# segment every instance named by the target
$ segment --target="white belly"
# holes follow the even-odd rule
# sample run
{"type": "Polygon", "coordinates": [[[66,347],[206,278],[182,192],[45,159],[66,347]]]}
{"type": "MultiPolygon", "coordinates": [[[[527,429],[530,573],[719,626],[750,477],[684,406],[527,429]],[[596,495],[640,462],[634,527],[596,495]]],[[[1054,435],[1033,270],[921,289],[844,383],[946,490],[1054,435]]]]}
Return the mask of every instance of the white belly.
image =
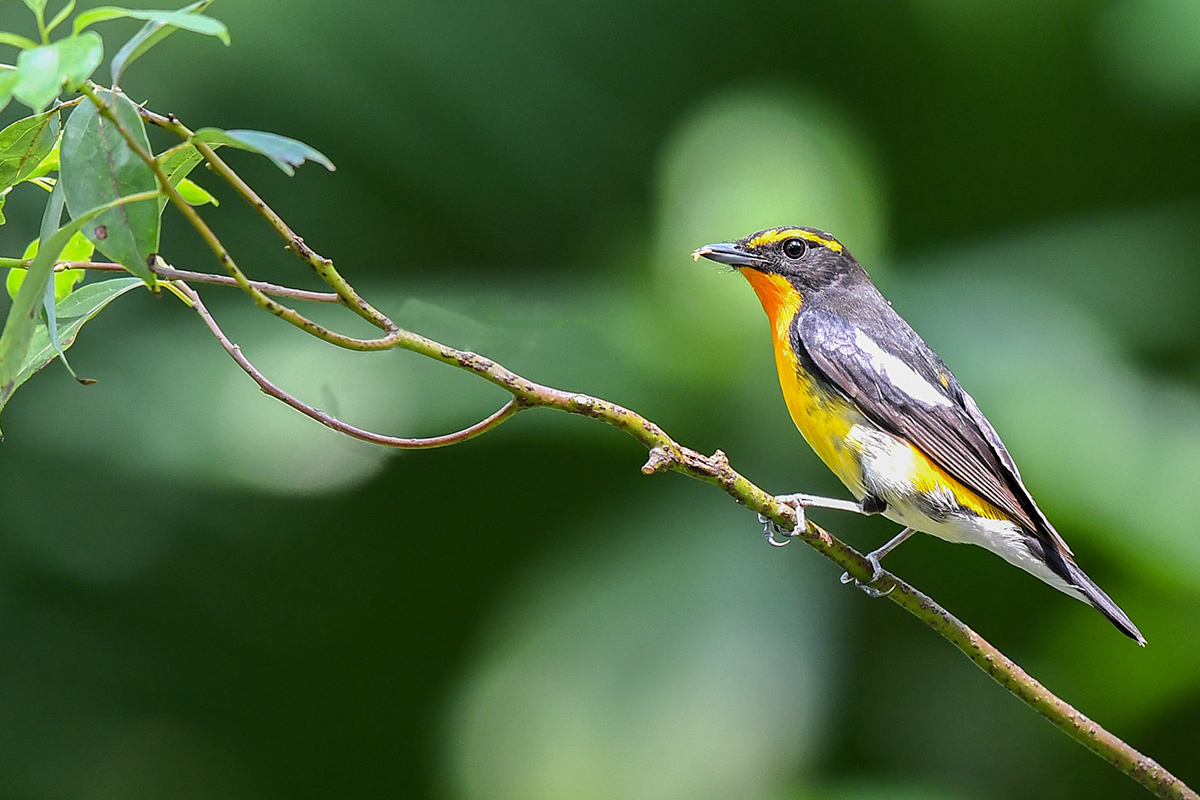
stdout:
{"type": "Polygon", "coordinates": [[[919,456],[908,443],[873,426],[855,425],[846,440],[860,454],[863,490],[887,502],[882,515],[900,524],[951,542],[975,544],[991,551],[1016,566],[1075,598],[1086,601],[1084,596],[1030,552],[1025,543],[1029,535],[1013,522],[981,516],[960,506],[949,487],[916,493],[912,476],[924,468],[919,456]]]}

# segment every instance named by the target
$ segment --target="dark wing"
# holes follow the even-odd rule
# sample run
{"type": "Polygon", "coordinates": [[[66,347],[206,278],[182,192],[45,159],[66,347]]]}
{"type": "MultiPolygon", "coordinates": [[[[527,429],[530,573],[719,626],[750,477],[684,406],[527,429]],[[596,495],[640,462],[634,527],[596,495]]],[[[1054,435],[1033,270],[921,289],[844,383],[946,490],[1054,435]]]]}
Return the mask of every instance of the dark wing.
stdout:
{"type": "Polygon", "coordinates": [[[1018,491],[1017,496],[1026,500],[1035,520],[1040,523],[1038,530],[1046,533],[1059,552],[1069,557],[1073,556],[1073,552],[1035,503],[1022,481],[1018,468],[994,429],[978,407],[972,396],[959,387],[957,388],[965,409],[996,453],[1018,491]]]}
{"type": "Polygon", "coordinates": [[[898,316],[873,335],[839,315],[814,308],[798,314],[792,333],[798,355],[880,427],[913,443],[938,466],[1031,532],[1046,536],[1061,551],[1070,552],[1040,511],[1021,482],[1016,467],[1000,439],[969,396],[959,386],[944,364],[898,316]]]}

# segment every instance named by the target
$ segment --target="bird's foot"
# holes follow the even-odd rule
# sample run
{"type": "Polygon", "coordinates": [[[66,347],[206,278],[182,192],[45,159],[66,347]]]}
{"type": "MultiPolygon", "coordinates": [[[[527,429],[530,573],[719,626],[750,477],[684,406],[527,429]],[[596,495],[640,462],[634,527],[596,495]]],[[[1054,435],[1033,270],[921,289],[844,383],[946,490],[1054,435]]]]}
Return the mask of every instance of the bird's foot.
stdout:
{"type": "Polygon", "coordinates": [[[773,546],[780,547],[787,545],[793,539],[806,527],[806,518],[803,504],[796,495],[785,495],[776,497],[776,502],[793,508],[796,518],[795,526],[790,530],[785,530],[777,523],[765,515],[759,514],[758,519],[764,526],[764,535],[767,543],[773,546]]]}
{"type": "Polygon", "coordinates": [[[785,530],[774,521],[765,515],[759,514],[758,519],[764,526],[764,536],[768,544],[778,547],[786,546],[798,535],[795,531],[804,525],[803,512],[797,509],[798,520],[796,528],[792,530],[785,530]]]}
{"type": "Polygon", "coordinates": [[[872,565],[873,571],[871,578],[866,581],[861,581],[852,577],[848,572],[844,572],[840,578],[841,583],[847,584],[853,581],[857,587],[870,597],[878,599],[888,596],[895,588],[895,583],[885,591],[878,589],[871,585],[883,576],[884,572],[876,552],[872,552],[865,556],[868,562],[872,565]]]}

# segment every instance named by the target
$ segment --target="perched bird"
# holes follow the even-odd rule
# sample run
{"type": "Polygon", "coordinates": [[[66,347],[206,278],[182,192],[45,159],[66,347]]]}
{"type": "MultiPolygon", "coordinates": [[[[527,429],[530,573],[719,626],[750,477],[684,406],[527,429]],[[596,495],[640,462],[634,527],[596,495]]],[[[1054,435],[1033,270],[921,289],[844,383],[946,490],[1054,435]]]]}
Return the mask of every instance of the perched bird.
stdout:
{"type": "Polygon", "coordinates": [[[1059,590],[1095,607],[1125,634],[1144,646],[1145,640],[1127,615],[1076,565],[1071,550],[1035,503],[999,436],[944,363],[891,307],[850,252],[830,234],[810,228],[784,227],[758,232],[738,241],[701,246],[693,255],[733,267],[749,280],[770,320],[779,379],[790,415],[808,443],[858,500],[854,502],[791,494],[779,499],[797,508],[798,525],[803,526],[803,507],[815,506],[882,515],[906,527],[898,536],[868,556],[876,571],[863,590],[882,575],[879,559],[918,530],[949,541],[978,544],[1059,590]]]}

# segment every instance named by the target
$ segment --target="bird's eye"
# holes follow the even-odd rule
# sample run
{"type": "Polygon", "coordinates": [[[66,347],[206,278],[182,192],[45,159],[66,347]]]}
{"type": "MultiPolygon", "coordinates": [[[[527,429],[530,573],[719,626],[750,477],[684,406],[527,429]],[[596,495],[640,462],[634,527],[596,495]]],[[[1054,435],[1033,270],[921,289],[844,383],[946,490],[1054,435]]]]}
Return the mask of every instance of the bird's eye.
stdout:
{"type": "Polygon", "coordinates": [[[799,238],[791,238],[784,241],[782,248],[783,253],[790,259],[799,259],[806,253],[807,246],[804,240],[799,238]]]}

